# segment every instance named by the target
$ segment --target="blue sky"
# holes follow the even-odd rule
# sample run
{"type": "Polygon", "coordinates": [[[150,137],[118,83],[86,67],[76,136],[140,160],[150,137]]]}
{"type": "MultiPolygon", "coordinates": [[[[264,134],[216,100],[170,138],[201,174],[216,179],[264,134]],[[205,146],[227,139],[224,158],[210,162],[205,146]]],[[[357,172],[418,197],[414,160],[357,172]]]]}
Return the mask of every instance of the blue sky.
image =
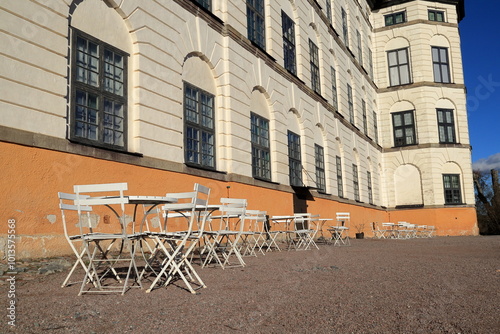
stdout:
{"type": "Polygon", "coordinates": [[[500,16],[500,0],[465,0],[465,18],[459,23],[461,38],[464,73],[467,90],[467,103],[470,137],[472,148],[472,160],[474,169],[488,170],[492,168],[500,168],[500,16]]]}

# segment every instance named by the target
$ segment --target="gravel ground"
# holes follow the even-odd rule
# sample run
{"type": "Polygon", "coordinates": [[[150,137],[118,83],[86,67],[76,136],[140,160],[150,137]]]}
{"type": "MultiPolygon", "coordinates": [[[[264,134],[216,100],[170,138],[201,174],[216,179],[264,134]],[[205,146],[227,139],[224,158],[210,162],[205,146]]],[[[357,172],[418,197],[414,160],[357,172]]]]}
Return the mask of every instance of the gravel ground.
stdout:
{"type": "Polygon", "coordinates": [[[183,289],[181,284],[153,290],[149,295],[139,289],[131,289],[124,295],[86,295],[78,297],[78,286],[60,287],[67,271],[48,275],[37,274],[29,279],[22,279],[27,273],[17,274],[15,287],[16,307],[16,327],[9,326],[5,310],[12,298],[8,297],[10,284],[0,284],[2,315],[0,332],[35,333],[228,333],[236,332],[259,333],[500,333],[500,236],[476,237],[438,237],[430,239],[395,240],[352,240],[351,247],[336,247],[329,245],[320,245],[320,250],[271,252],[266,255],[246,259],[247,267],[230,269],[208,268],[198,270],[208,287],[193,295],[183,289]]]}

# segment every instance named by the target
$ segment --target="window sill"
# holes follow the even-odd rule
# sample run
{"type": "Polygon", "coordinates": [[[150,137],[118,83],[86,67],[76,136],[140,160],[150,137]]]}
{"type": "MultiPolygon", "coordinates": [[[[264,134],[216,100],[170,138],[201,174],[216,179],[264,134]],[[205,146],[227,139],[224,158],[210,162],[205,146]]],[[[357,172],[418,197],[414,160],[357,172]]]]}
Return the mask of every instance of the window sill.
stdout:
{"type": "Polygon", "coordinates": [[[87,142],[83,142],[78,140],[72,139],[68,139],[69,142],[76,145],[79,145],[93,148],[112,152],[116,153],[120,153],[133,156],[139,157],[143,157],[142,153],[135,152],[131,152],[124,149],[121,149],[103,146],[87,142]]]}

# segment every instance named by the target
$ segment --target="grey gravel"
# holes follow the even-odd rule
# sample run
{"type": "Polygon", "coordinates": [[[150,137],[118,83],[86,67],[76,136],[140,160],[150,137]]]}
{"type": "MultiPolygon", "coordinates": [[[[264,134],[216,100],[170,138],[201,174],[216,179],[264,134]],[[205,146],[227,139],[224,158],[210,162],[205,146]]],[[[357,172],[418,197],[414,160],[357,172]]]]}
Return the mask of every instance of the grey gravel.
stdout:
{"type": "MultiPolygon", "coordinates": [[[[9,326],[4,315],[0,321],[0,332],[35,333],[45,332],[58,333],[289,333],[500,333],[500,236],[476,237],[438,237],[430,239],[395,240],[352,240],[351,247],[336,247],[329,245],[320,245],[320,250],[271,252],[264,256],[246,258],[247,267],[222,270],[218,268],[197,269],[208,287],[193,295],[183,289],[181,283],[153,290],[149,295],[139,289],[131,289],[124,295],[86,295],[78,297],[78,286],[59,287],[69,269],[51,274],[35,274],[33,279],[21,279],[22,272],[16,282],[16,327],[9,326]]],[[[8,284],[1,284],[0,289],[2,311],[6,309],[8,284]]]]}

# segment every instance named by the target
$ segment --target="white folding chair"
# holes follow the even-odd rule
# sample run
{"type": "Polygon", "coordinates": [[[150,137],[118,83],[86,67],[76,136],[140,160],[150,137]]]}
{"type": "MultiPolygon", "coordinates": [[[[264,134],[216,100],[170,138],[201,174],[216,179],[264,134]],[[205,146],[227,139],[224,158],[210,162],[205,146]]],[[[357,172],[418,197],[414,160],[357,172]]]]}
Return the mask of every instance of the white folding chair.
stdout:
{"type": "Polygon", "coordinates": [[[138,237],[137,235],[128,231],[128,218],[125,213],[125,206],[128,202],[128,198],[123,195],[128,188],[127,183],[110,183],[106,184],[74,185],[74,190],[77,197],[75,201],[80,218],[85,213],[89,214],[87,208],[92,206],[94,210],[100,206],[105,206],[113,212],[118,220],[118,224],[102,224],[85,226],[80,223],[85,248],[89,263],[79,294],[95,292],[100,293],[119,293],[124,294],[127,289],[134,286],[129,283],[131,273],[135,275],[135,283],[142,288],[135,260],[135,243],[138,237]],[[95,288],[85,289],[88,281],[94,282],[95,288]],[[126,273],[123,281],[118,272],[123,269],[126,273]],[[83,229],[87,229],[87,233],[83,233],[83,229]],[[112,281],[110,284],[110,272],[112,281]],[[118,266],[124,264],[123,268],[118,266]]]}
{"type": "Polygon", "coordinates": [[[82,215],[78,215],[78,208],[74,203],[77,198],[78,197],[74,194],[60,192],[58,193],[59,203],[59,207],[61,212],[64,234],[67,241],[75,255],[76,259],[72,267],[62,284],[61,287],[65,287],[77,283],[69,281],[75,270],[80,265],[86,273],[89,269],[83,259],[86,251],[83,242],[83,236],[81,228],[74,228],[82,224],[90,225],[91,223],[87,220],[91,219],[90,215],[83,214],[92,212],[92,207],[88,206],[80,208],[82,215]],[[83,219],[87,219],[84,223],[83,219]],[[71,224],[75,224],[72,226],[68,226],[71,224]],[[69,233],[71,229],[73,233],[69,233]]]}
{"type": "Polygon", "coordinates": [[[167,204],[162,207],[164,211],[164,222],[157,231],[145,231],[146,236],[154,240],[155,246],[148,260],[148,265],[152,268],[152,262],[156,260],[159,264],[158,272],[154,272],[155,275],[150,287],[146,292],[149,293],[156,285],[167,285],[175,278],[181,279],[185,284],[188,290],[194,294],[198,288],[205,288],[206,286],[192,265],[191,260],[191,254],[203,235],[207,216],[207,207],[210,193],[210,189],[200,184],[196,183],[192,192],[176,193],[169,193],[165,196],[177,199],[176,203],[167,204]],[[198,284],[197,289],[193,288],[192,284],[198,284]],[[165,281],[160,284],[160,279],[165,281]],[[172,227],[175,223],[178,227],[172,227]],[[185,228],[180,227],[188,225],[185,228]]]}
{"type": "Polygon", "coordinates": [[[372,230],[374,238],[381,239],[383,238],[384,240],[386,237],[386,229],[381,229],[378,224],[377,222],[372,222],[372,230]]]}
{"type": "Polygon", "coordinates": [[[229,266],[246,266],[239,249],[238,244],[245,226],[245,214],[247,203],[247,199],[221,198],[220,215],[209,216],[210,226],[210,230],[207,229],[205,241],[207,254],[202,266],[208,265],[213,260],[224,269],[229,266]],[[231,264],[230,259],[233,254],[236,257],[238,264],[231,264]]]}
{"type": "Polygon", "coordinates": [[[266,244],[267,232],[266,234],[267,212],[265,211],[261,211],[255,210],[251,212],[249,217],[249,210],[247,210],[245,215],[247,219],[251,221],[253,233],[252,236],[253,241],[252,248],[252,252],[256,254],[257,251],[265,255],[263,248],[266,244]]]}
{"type": "Polygon", "coordinates": [[[294,223],[295,229],[294,233],[296,234],[297,238],[294,245],[296,250],[302,249],[306,250],[310,249],[311,245],[319,249],[319,248],[314,240],[319,228],[319,215],[313,215],[309,213],[305,214],[297,214],[296,212],[294,223]]]}
{"type": "Polygon", "coordinates": [[[332,240],[334,245],[343,245],[350,246],[350,239],[348,235],[349,228],[350,222],[350,213],[346,212],[337,212],[336,215],[337,226],[331,226],[329,230],[332,234],[332,240]]]}

